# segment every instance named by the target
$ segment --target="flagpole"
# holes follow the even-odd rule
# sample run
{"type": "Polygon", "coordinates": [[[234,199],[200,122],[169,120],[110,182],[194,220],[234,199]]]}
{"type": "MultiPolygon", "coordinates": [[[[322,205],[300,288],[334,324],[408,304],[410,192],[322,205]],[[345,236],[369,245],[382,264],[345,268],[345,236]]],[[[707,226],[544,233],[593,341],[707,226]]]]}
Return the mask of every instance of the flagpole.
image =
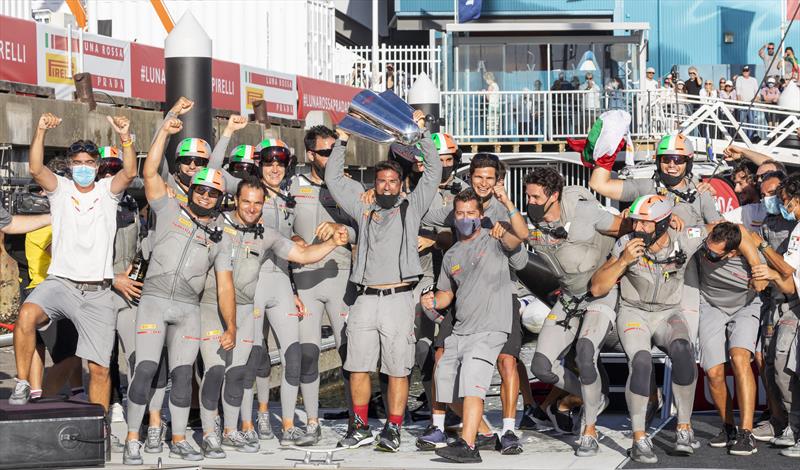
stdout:
{"type": "Polygon", "coordinates": [[[457,25],[459,23],[458,18],[458,0],[453,0],[454,8],[454,21],[457,25]]]}

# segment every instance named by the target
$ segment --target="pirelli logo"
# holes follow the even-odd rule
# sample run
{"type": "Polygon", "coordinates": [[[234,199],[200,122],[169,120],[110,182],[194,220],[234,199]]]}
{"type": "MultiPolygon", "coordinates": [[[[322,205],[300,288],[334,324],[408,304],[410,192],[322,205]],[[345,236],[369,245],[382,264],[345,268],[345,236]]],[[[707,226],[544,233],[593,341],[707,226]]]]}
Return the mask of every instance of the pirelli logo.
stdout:
{"type": "MultiPolygon", "coordinates": [[[[46,80],[51,83],[72,84],[73,82],[72,78],[69,74],[69,67],[66,56],[61,54],[47,53],[46,56],[46,80]]],[[[73,56],[72,67],[73,72],[77,70],[75,58],[73,56]]]]}

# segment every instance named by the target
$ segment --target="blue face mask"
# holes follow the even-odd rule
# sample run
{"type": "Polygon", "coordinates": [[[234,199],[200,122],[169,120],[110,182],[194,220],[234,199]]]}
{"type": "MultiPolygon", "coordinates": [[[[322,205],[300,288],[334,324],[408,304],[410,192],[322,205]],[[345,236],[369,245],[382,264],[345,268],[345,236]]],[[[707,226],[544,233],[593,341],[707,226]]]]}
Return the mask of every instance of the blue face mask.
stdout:
{"type": "Polygon", "coordinates": [[[764,197],[762,201],[765,208],[768,214],[775,215],[781,214],[780,207],[781,209],[781,204],[776,195],[771,195],[773,196],[768,196],[764,197]]]}
{"type": "Polygon", "coordinates": [[[790,221],[795,221],[796,219],[795,215],[793,212],[789,212],[782,203],[781,205],[780,203],[779,209],[782,216],[785,220],[790,221]]]}
{"type": "Polygon", "coordinates": [[[465,218],[461,219],[457,219],[454,221],[455,227],[459,233],[463,238],[467,238],[471,236],[477,229],[480,226],[481,220],[480,218],[465,218]]]}
{"type": "Polygon", "coordinates": [[[79,165],[71,168],[72,178],[75,183],[82,187],[87,187],[91,185],[95,180],[96,176],[96,168],[85,165],[79,165]]]}

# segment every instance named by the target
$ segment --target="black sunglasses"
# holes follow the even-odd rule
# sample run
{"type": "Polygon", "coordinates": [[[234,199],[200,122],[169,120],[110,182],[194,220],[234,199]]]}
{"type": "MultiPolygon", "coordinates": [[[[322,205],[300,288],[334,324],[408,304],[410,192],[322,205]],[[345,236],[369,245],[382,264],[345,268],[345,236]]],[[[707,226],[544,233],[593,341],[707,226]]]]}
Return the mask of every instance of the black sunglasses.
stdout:
{"type": "Polygon", "coordinates": [[[114,175],[118,173],[123,167],[123,163],[120,159],[113,158],[101,160],[98,172],[98,177],[102,178],[108,175],[114,175]]]}
{"type": "Polygon", "coordinates": [[[204,167],[208,165],[209,159],[204,157],[183,155],[176,159],[177,163],[189,166],[192,162],[197,167],[204,167]]]}
{"type": "Polygon", "coordinates": [[[222,192],[217,189],[202,185],[198,185],[194,188],[194,192],[201,195],[207,195],[212,198],[218,198],[222,196],[222,192]]]}
{"type": "Polygon", "coordinates": [[[711,250],[708,246],[706,240],[703,244],[702,249],[705,257],[710,261],[715,263],[720,261],[728,254],[726,252],[719,254],[711,250]]]}
{"type": "Polygon", "coordinates": [[[228,169],[232,173],[241,173],[254,174],[256,169],[256,165],[252,163],[242,162],[231,162],[228,169]]]}
{"type": "Polygon", "coordinates": [[[311,150],[311,152],[320,156],[328,158],[332,153],[333,150],[334,149],[331,148],[327,149],[311,150]]]}
{"type": "Polygon", "coordinates": [[[661,157],[661,163],[673,163],[677,165],[686,164],[688,160],[687,156],[679,155],[665,155],[661,157]]]}
{"type": "Polygon", "coordinates": [[[267,165],[277,161],[283,166],[288,166],[291,161],[291,154],[286,148],[280,147],[271,147],[264,149],[260,152],[261,162],[262,165],[267,165]]]}
{"type": "Polygon", "coordinates": [[[83,152],[87,153],[91,155],[99,155],[98,147],[94,143],[88,142],[74,142],[69,148],[67,153],[69,157],[70,156],[83,152]]]}

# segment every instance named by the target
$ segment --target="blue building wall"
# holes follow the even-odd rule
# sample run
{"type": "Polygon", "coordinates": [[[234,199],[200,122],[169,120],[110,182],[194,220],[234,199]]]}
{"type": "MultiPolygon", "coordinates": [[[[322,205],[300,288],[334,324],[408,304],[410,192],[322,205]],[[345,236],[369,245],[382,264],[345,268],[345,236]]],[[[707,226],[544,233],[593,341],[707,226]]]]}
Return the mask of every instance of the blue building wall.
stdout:
{"type": "MultiPolygon", "coordinates": [[[[496,17],[530,15],[590,15],[611,16],[617,22],[646,22],[650,23],[648,65],[656,68],[659,75],[663,76],[675,65],[695,64],[710,74],[711,64],[755,64],[757,77],[761,77],[763,65],[757,50],[768,41],[778,43],[780,39],[781,5],[785,0],[483,0],[482,15],[496,17]],[[724,45],[723,36],[724,32],[734,32],[734,43],[724,45]]],[[[429,15],[433,16],[452,15],[454,2],[450,0],[395,0],[396,15],[429,15]]],[[[800,24],[795,23],[785,45],[800,49],[800,24]]]]}

